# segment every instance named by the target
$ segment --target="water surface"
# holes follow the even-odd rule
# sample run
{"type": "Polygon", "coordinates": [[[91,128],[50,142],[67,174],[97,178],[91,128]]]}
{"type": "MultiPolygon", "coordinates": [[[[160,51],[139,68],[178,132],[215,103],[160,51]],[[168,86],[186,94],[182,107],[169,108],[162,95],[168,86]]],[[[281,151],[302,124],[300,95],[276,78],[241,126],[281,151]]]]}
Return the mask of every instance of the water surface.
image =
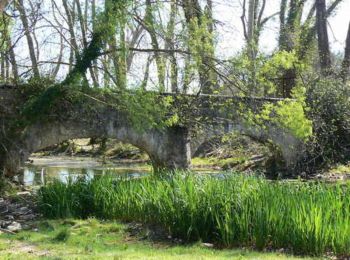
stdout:
{"type": "Polygon", "coordinates": [[[38,158],[31,158],[32,163],[27,163],[23,168],[23,173],[19,177],[19,181],[26,186],[31,186],[44,185],[57,179],[66,184],[70,180],[75,180],[78,178],[83,178],[87,180],[91,180],[97,176],[101,176],[107,174],[114,174],[118,176],[124,175],[132,178],[141,177],[149,174],[151,167],[144,163],[120,162],[106,164],[98,161],[94,158],[60,157],[42,157],[38,158]]]}

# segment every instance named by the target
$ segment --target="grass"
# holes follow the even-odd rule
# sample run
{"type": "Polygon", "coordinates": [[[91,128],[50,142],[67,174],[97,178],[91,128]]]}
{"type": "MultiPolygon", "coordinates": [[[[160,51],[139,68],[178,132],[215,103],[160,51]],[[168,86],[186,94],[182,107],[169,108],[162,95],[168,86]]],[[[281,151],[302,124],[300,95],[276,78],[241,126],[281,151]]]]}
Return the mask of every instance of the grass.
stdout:
{"type": "Polygon", "coordinates": [[[199,243],[185,246],[141,239],[139,236],[131,236],[128,232],[128,227],[124,224],[108,221],[99,221],[95,219],[88,219],[86,220],[54,220],[37,222],[38,232],[23,231],[15,235],[0,234],[0,259],[88,259],[301,259],[301,258],[289,256],[281,253],[261,253],[243,249],[239,250],[217,250],[204,247],[199,243]],[[71,234],[64,240],[57,240],[57,237],[66,232],[71,234]]]}
{"type": "Polygon", "coordinates": [[[197,157],[192,159],[191,161],[191,165],[196,168],[197,167],[219,167],[224,169],[228,169],[238,165],[243,164],[249,159],[246,157],[240,156],[242,157],[226,158],[225,159],[214,157],[197,157]]]}
{"type": "Polygon", "coordinates": [[[102,219],[116,219],[126,221],[134,221],[159,224],[173,236],[189,241],[197,241],[212,242],[224,247],[252,247],[259,250],[274,248],[283,248],[293,253],[321,256],[330,252],[340,256],[350,256],[350,185],[331,185],[312,182],[308,183],[298,182],[271,182],[261,178],[251,176],[231,175],[223,179],[187,174],[178,174],[174,177],[161,179],[152,177],[132,180],[103,177],[87,182],[81,181],[65,184],[57,182],[42,188],[39,193],[40,208],[45,217],[54,218],[76,217],[85,218],[93,216],[102,219]]]}
{"type": "Polygon", "coordinates": [[[328,173],[331,174],[350,174],[350,161],[348,164],[342,165],[337,165],[330,169],[328,173]]]}

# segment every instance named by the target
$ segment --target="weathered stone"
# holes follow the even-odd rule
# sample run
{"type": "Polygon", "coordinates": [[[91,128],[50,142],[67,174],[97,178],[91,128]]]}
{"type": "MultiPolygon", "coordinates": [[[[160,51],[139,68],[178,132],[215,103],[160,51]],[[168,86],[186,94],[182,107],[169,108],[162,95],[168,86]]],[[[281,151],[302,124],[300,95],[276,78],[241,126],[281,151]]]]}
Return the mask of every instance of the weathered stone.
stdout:
{"type": "Polygon", "coordinates": [[[213,248],[214,246],[214,244],[210,243],[202,243],[202,246],[208,248],[213,248]]]}
{"type": "Polygon", "coordinates": [[[11,231],[12,232],[17,232],[23,229],[22,228],[22,227],[20,223],[14,221],[14,222],[11,223],[11,225],[7,226],[7,230],[11,231]]]}
{"type": "MultiPolygon", "coordinates": [[[[104,137],[116,139],[133,145],[148,153],[156,170],[167,169],[186,169],[190,166],[191,150],[195,150],[200,144],[216,135],[220,135],[234,131],[239,132],[263,143],[270,140],[279,147],[286,165],[290,168],[297,162],[303,151],[302,142],[286,130],[271,123],[267,123],[263,126],[255,126],[247,124],[241,113],[240,104],[244,103],[253,112],[258,110],[265,102],[277,102],[277,99],[227,97],[211,95],[194,96],[188,95],[174,95],[174,112],[183,107],[186,110],[178,113],[184,113],[184,117],[189,118],[182,126],[174,126],[163,129],[152,128],[141,131],[130,123],[129,115],[122,110],[90,98],[76,104],[71,104],[63,111],[55,110],[52,114],[44,116],[43,120],[38,119],[25,127],[22,131],[18,132],[11,142],[6,143],[6,154],[0,154],[0,170],[3,170],[6,176],[10,177],[15,175],[31,153],[61,142],[72,139],[96,137],[104,137]],[[205,118],[206,132],[201,136],[193,140],[191,149],[189,130],[193,123],[193,119],[205,118]]],[[[0,122],[6,123],[9,118],[16,120],[19,112],[17,108],[28,98],[22,95],[20,88],[6,86],[0,87],[0,97],[5,105],[0,112],[0,122]]]]}
{"type": "Polygon", "coordinates": [[[23,230],[30,230],[31,228],[31,226],[26,224],[23,224],[22,227],[23,230]]]}
{"type": "Polygon", "coordinates": [[[19,219],[25,221],[27,221],[35,219],[35,215],[33,214],[25,214],[27,215],[23,215],[19,216],[19,219]]]}
{"type": "Polygon", "coordinates": [[[32,194],[28,191],[24,191],[22,192],[18,192],[16,193],[18,197],[19,196],[28,196],[32,194]]]}
{"type": "Polygon", "coordinates": [[[12,215],[6,215],[4,218],[7,220],[14,220],[14,216],[12,215]]]}
{"type": "Polygon", "coordinates": [[[25,214],[29,212],[30,211],[28,207],[24,206],[25,207],[21,207],[17,210],[15,211],[20,214],[25,214]]]}

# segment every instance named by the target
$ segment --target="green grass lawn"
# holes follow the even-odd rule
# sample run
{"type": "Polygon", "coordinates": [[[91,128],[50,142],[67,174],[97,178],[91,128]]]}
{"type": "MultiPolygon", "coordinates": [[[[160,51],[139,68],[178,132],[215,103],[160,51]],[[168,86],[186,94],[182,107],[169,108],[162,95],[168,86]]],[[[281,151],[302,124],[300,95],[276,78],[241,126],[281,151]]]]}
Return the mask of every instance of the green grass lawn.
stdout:
{"type": "Polygon", "coordinates": [[[38,231],[22,231],[15,235],[5,234],[0,234],[0,259],[302,259],[278,253],[261,253],[243,249],[225,250],[218,250],[207,248],[200,243],[189,245],[178,245],[167,242],[155,242],[148,239],[142,239],[142,232],[135,235],[131,236],[126,225],[115,222],[101,222],[95,219],[90,219],[86,220],[68,220],[42,221],[35,224],[38,226],[38,231]]]}

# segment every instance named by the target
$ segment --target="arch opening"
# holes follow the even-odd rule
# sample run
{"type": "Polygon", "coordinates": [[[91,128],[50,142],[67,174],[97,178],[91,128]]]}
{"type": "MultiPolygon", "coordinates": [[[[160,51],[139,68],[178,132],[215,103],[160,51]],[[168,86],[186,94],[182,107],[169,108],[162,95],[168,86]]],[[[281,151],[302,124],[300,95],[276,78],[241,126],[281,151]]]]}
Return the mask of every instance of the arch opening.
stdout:
{"type": "Polygon", "coordinates": [[[8,176],[14,175],[32,153],[62,142],[67,140],[87,138],[109,138],[119,140],[124,143],[128,143],[138,148],[148,154],[153,166],[154,170],[167,169],[188,168],[190,163],[190,151],[188,134],[186,128],[176,127],[161,130],[153,129],[141,132],[128,125],[121,122],[113,117],[113,119],[102,122],[98,120],[81,121],[75,120],[68,120],[60,122],[32,125],[26,129],[22,135],[11,147],[7,154],[7,159],[4,166],[5,172],[8,176]]]}

